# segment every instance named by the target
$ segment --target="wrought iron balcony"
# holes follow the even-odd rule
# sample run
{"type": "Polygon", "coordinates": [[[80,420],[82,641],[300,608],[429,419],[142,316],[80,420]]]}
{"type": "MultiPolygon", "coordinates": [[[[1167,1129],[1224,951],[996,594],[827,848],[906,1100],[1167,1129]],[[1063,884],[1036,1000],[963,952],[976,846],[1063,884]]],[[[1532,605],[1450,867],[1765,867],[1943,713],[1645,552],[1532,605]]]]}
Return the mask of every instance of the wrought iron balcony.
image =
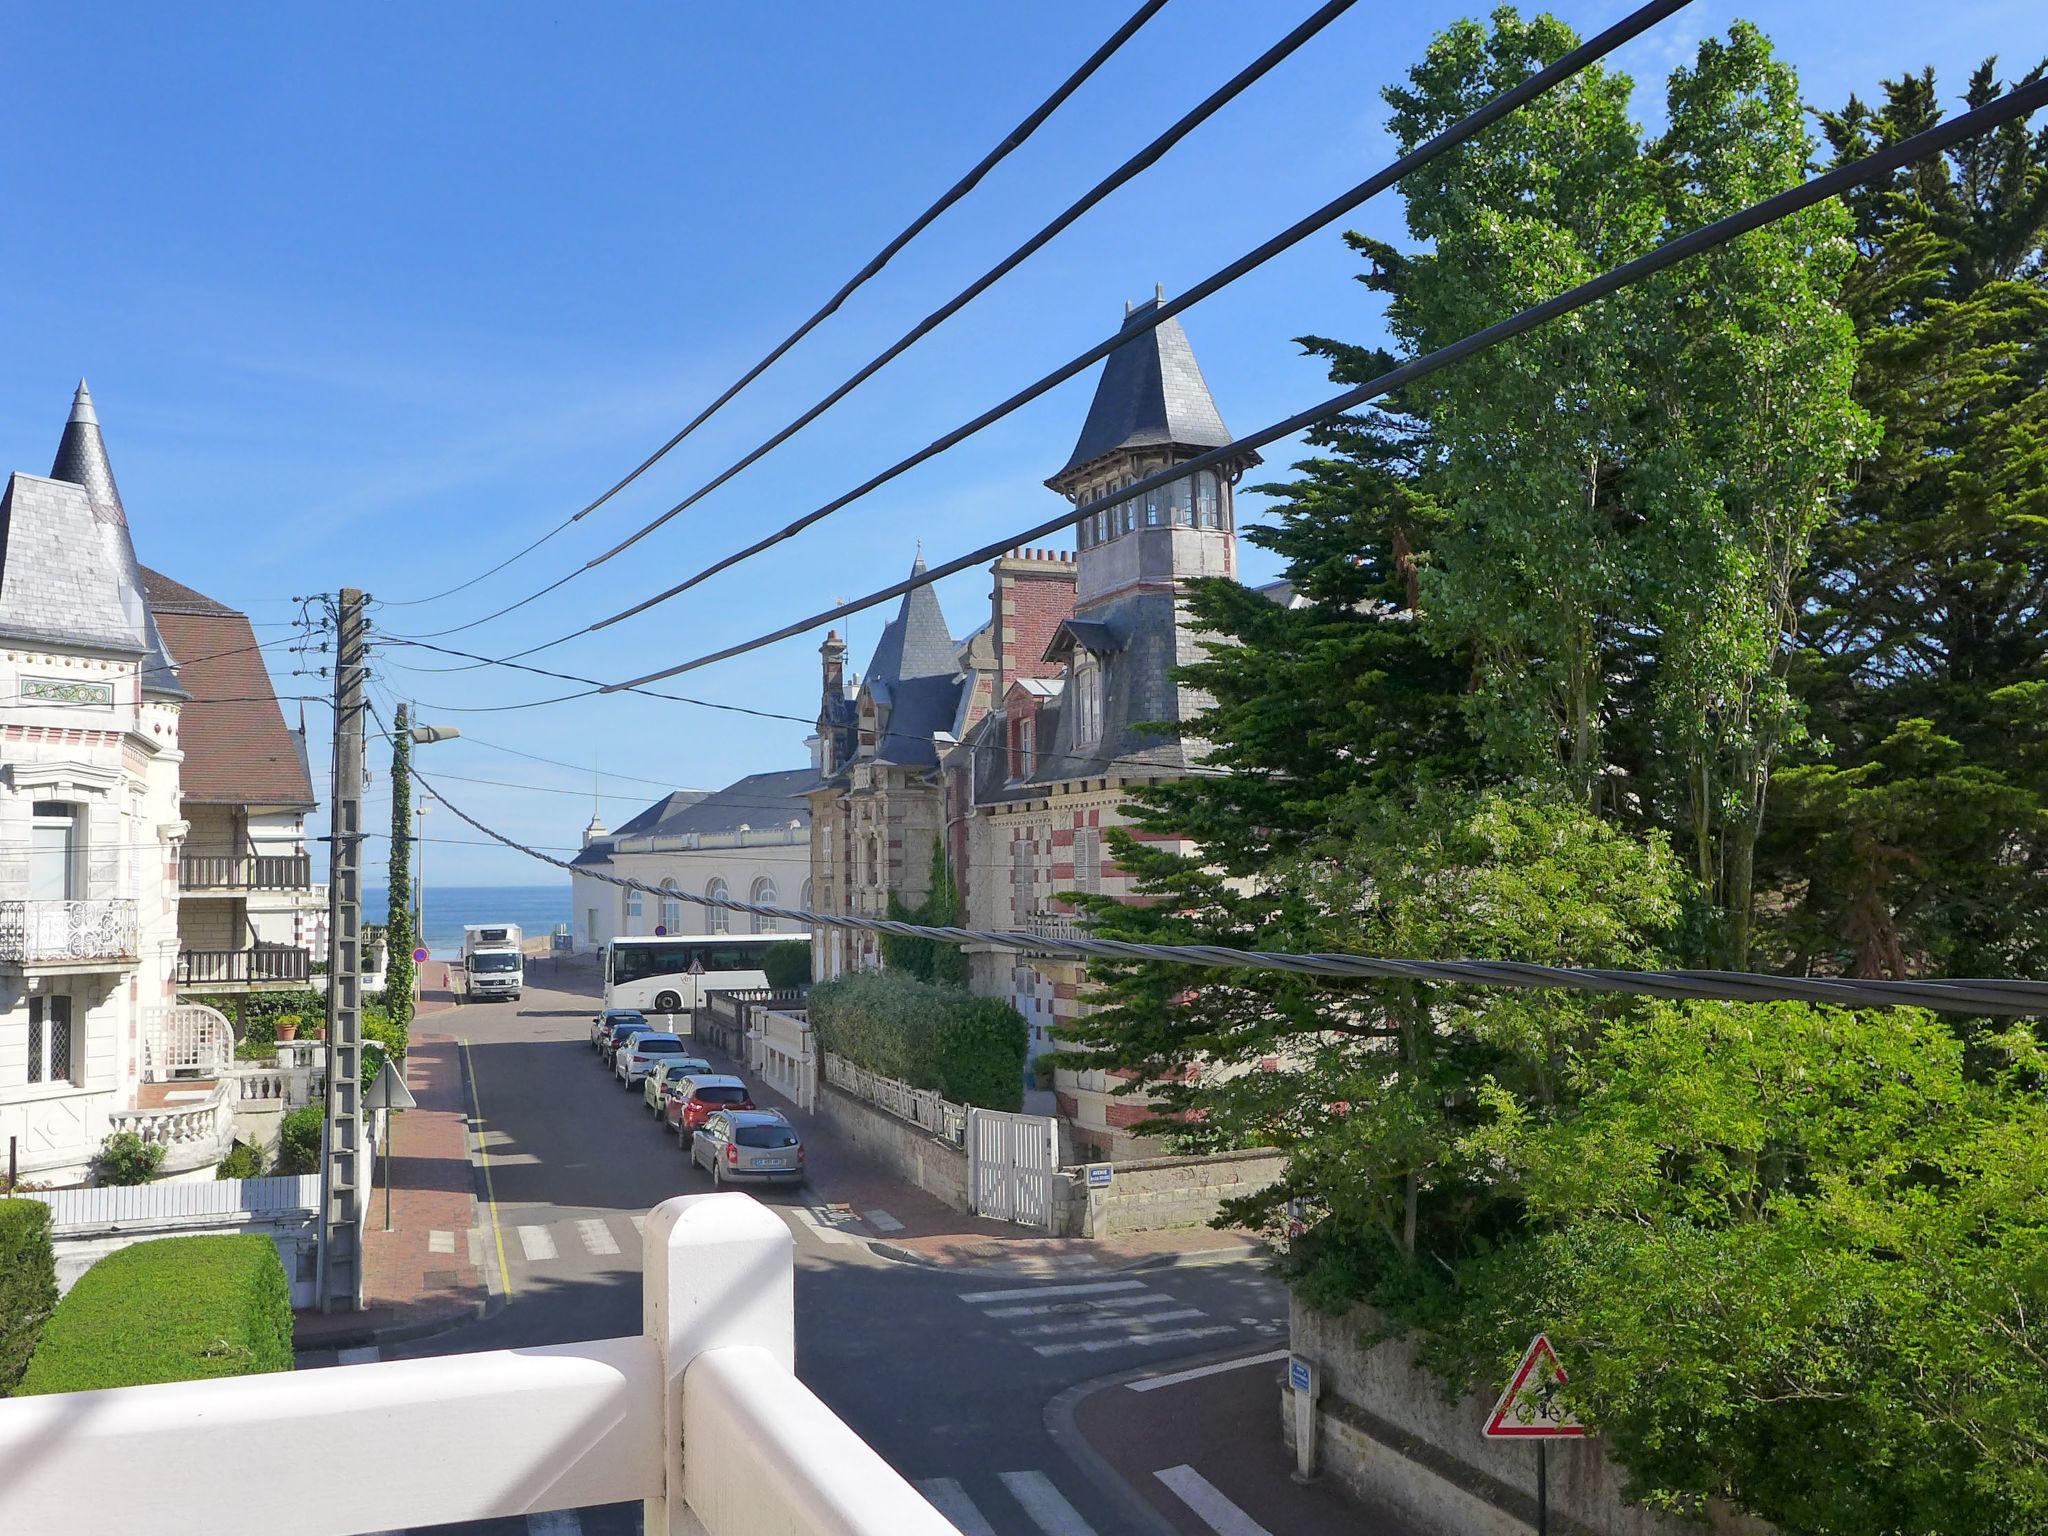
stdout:
{"type": "Polygon", "coordinates": [[[310,889],[310,857],[302,854],[278,855],[239,854],[235,855],[185,855],[180,861],[180,889],[186,894],[209,891],[298,891],[310,889]]]}
{"type": "Polygon", "coordinates": [[[184,950],[177,957],[176,984],[182,987],[228,987],[275,983],[305,983],[310,975],[310,954],[304,947],[259,946],[232,950],[184,950]]]}
{"type": "Polygon", "coordinates": [[[138,953],[139,927],[136,901],[130,899],[99,900],[37,900],[0,902],[0,962],[22,965],[54,965],[133,961],[138,953]]]}

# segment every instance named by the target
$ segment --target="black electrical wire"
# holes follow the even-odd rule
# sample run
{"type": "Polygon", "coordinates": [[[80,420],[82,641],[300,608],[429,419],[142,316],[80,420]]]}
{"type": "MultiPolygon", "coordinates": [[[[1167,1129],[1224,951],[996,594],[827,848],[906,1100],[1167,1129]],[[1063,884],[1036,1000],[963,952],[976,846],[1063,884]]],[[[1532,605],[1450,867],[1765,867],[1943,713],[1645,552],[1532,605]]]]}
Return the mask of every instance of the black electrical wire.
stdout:
{"type": "Polygon", "coordinates": [[[788,539],[1020,409],[1132,340],[1197,304],[1389,188],[1433,160],[1473,138],[1501,118],[1593,64],[1690,4],[1693,0],[1652,0],[1583,44],[1177,296],[1134,316],[1122,329],[971,420],[770,535],[703,568],[676,585],[597,622],[515,652],[504,659],[521,659],[615,624],[675,598],[705,580],[788,539]]]}
{"type": "Polygon", "coordinates": [[[575,567],[551,583],[481,618],[407,639],[438,639],[480,626],[527,605],[619,555],[772,451],[1046,244],[1103,199],[1158,161],[1182,138],[1273,69],[1351,7],[1357,0],[1327,0],[1308,18],[996,264],[921,321],[826,396],[716,476],[608,550],[575,567]]]}
{"type": "Polygon", "coordinates": [[[2028,83],[1982,106],[1702,228],[1690,232],[1608,272],[1270,426],[1136,480],[1132,484],[856,600],[839,605],[750,640],[607,687],[606,691],[632,690],[758,649],[874,606],[1062,530],[1099,511],[1237,457],[1398,390],[1480,352],[1601,299],[1709,249],[1880,176],[1941,153],[1952,145],[2048,105],[2048,78],[2028,83]]]}
{"type": "Polygon", "coordinates": [[[415,606],[456,594],[505,569],[603,505],[634,482],[713,416],[827,318],[937,219],[969,193],[1006,157],[1024,144],[1069,97],[1165,6],[1167,0],[1148,0],[967,173],[903,229],[811,315],[653,453],[591,502],[510,556],[458,585],[420,598],[387,601],[385,606],[415,606]]]}

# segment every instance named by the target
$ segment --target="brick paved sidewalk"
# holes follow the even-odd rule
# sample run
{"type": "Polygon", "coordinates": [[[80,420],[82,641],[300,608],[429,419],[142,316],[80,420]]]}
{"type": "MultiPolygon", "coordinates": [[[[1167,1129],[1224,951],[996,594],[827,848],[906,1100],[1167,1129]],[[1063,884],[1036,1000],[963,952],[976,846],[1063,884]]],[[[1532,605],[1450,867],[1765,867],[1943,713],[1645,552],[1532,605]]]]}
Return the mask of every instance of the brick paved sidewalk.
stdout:
{"type": "MultiPolygon", "coordinates": [[[[470,1244],[475,1223],[467,1096],[458,1044],[446,1034],[415,1033],[406,1062],[406,1081],[419,1107],[392,1116],[390,1171],[391,1232],[383,1230],[386,1195],[381,1185],[372,1191],[365,1227],[365,1312],[346,1314],[298,1313],[295,1331],[298,1348],[319,1348],[372,1337],[417,1336],[479,1315],[487,1299],[484,1275],[470,1244]]],[[[377,1175],[384,1177],[384,1157],[378,1157],[377,1175]]]]}

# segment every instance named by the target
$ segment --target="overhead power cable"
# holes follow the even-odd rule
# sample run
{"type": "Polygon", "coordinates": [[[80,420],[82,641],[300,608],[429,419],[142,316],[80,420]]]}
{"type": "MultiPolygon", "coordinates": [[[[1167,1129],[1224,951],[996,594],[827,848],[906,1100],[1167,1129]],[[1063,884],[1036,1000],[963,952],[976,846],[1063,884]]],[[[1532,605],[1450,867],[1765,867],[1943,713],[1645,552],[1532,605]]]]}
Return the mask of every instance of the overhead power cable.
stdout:
{"type": "Polygon", "coordinates": [[[1606,273],[1254,433],[1196,455],[1054,517],[848,603],[841,604],[752,639],[605,688],[607,692],[632,690],[746,653],[862,611],[1071,526],[1097,512],[1257,449],[1403,388],[1471,356],[1595,302],[1700,253],[1871,180],[1938,154],[1955,144],[2048,105],[2048,77],[2021,86],[1977,108],[1714,223],[1678,237],[1606,273]]]}
{"type": "Polygon", "coordinates": [[[1913,1007],[1958,1014],[2032,1017],[2048,1013],[2048,982],[1996,979],[1897,981],[1781,976],[1716,970],[1648,971],[1569,967],[1503,961],[1413,960],[1334,953],[1296,954],[1205,945],[1171,945],[1087,937],[1055,938],[1009,930],[986,930],[836,914],[697,894],[579,867],[501,833],[466,813],[415,768],[412,776],[452,814],[493,841],[551,866],[625,889],[708,908],[849,931],[869,932],[1065,958],[1161,963],[1219,969],[1272,971],[1337,980],[1406,980],[1441,985],[1557,990],[1753,1003],[1792,1001],[1843,1007],[1913,1007]]]}
{"type": "Polygon", "coordinates": [[[791,538],[1034,401],[1131,341],[1197,304],[1395,185],[1401,180],[1686,7],[1693,0],[1652,0],[1567,54],[1188,289],[1130,318],[1126,326],[986,411],[775,532],[716,561],[669,588],[590,625],[512,653],[508,659],[527,657],[615,624],[675,598],[704,581],[791,538]]]}
{"type": "Polygon", "coordinates": [[[1273,69],[1351,7],[1357,0],[1327,0],[1310,16],[1004,258],[921,321],[823,398],[738,460],[614,546],[543,587],[481,618],[411,638],[440,638],[480,626],[525,606],[618,556],[780,445],[1021,263],[1110,194],[1161,159],[1182,138],[1273,69]]]}
{"type": "Polygon", "coordinates": [[[439,600],[469,588],[511,565],[597,509],[638,479],[747,387],[822,322],[836,312],[851,295],[877,274],[922,231],[974,189],[994,167],[1027,141],[1046,120],[1164,6],[1168,0],[1145,0],[1144,4],[964,176],[921,213],[837,290],[825,303],[653,453],[591,502],[509,557],[453,587],[419,598],[387,601],[383,606],[412,606],[439,600]]]}

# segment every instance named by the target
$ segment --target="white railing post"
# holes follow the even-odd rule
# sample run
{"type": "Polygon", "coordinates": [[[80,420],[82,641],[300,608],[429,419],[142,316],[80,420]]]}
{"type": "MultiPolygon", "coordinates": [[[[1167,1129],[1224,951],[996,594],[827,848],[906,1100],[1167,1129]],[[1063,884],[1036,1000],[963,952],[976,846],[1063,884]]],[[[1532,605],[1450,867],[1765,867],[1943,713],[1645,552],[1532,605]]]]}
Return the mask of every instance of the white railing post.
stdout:
{"type": "Polygon", "coordinates": [[[689,1364],[705,1350],[738,1345],[762,1348],[784,1371],[794,1372],[794,1258],[792,1233],[772,1211],[740,1193],[678,1197],[656,1207],[646,1221],[642,1329],[658,1350],[662,1381],[663,1494],[644,1500],[644,1536],[695,1536],[702,1528],[690,1512],[683,1491],[683,1380],[689,1364]]]}

